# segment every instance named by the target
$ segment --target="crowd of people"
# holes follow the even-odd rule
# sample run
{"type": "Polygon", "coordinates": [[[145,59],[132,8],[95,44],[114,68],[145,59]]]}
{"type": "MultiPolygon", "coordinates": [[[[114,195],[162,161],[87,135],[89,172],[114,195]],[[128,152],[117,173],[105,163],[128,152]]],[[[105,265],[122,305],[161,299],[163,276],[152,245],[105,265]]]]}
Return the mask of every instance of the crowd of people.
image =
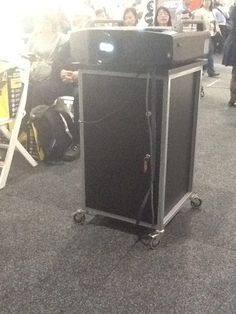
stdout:
{"type": "MultiPolygon", "coordinates": [[[[36,59],[36,64],[40,64],[41,68],[38,72],[34,69],[31,76],[26,107],[28,115],[34,107],[42,104],[50,105],[60,96],[74,96],[74,113],[75,129],[73,141],[67,152],[71,160],[79,156],[79,127],[78,123],[79,117],[78,101],[79,97],[78,92],[78,72],[73,67],[71,63],[69,37],[70,30],[74,31],[89,25],[92,19],[104,21],[110,19],[104,8],[94,11],[94,15],[88,14],[75,14],[69,20],[62,16],[46,14],[36,21],[33,32],[30,36],[27,45],[27,52],[30,56],[33,64],[36,59]],[[46,66],[42,64],[42,60],[48,64],[46,66]]],[[[201,20],[203,25],[202,30],[206,30],[210,32],[210,38],[209,51],[207,57],[207,72],[209,77],[214,77],[220,75],[215,71],[213,55],[215,50],[215,44],[214,40],[217,33],[220,35],[225,45],[223,61],[224,65],[233,67],[231,83],[230,87],[231,97],[229,103],[230,106],[236,106],[236,6],[232,8],[230,17],[218,2],[213,6],[212,0],[203,0],[202,7],[192,12],[190,8],[191,0],[183,0],[177,8],[173,19],[173,15],[167,8],[162,6],[157,9],[153,22],[153,26],[168,28],[179,23],[184,20],[189,19],[194,19],[201,20]],[[231,30],[226,28],[226,24],[230,19],[231,30]]],[[[123,16],[123,26],[134,27],[139,23],[140,17],[133,6],[125,9],[123,16]]]]}

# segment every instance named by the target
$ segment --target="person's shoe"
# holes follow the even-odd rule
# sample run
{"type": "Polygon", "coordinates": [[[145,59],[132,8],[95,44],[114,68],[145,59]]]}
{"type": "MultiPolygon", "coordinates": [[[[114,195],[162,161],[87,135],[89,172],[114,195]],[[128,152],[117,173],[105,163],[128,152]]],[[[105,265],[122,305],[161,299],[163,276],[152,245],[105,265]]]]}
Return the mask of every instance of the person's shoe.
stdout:
{"type": "Polygon", "coordinates": [[[78,144],[71,144],[66,151],[63,157],[63,160],[66,161],[72,161],[79,158],[80,156],[80,149],[78,144]]]}
{"type": "Polygon", "coordinates": [[[220,75],[219,73],[215,72],[212,73],[207,75],[210,77],[216,77],[220,75]]]}
{"type": "Polygon", "coordinates": [[[228,106],[231,107],[236,107],[236,101],[231,100],[228,102],[228,106]]]}
{"type": "Polygon", "coordinates": [[[60,165],[64,164],[63,160],[44,160],[44,163],[51,166],[56,165],[60,165]]]}

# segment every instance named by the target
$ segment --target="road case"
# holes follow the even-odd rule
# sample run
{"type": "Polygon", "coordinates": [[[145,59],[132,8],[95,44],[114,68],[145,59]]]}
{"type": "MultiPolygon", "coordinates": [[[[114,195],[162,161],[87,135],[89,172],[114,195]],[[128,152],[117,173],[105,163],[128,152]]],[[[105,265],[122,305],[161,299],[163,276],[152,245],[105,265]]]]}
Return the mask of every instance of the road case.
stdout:
{"type": "Polygon", "coordinates": [[[151,73],[136,73],[81,69],[79,75],[81,156],[82,180],[81,208],[74,213],[74,220],[79,223],[84,223],[86,212],[110,217],[151,228],[155,231],[150,234],[150,244],[152,248],[158,244],[166,226],[181,208],[185,201],[190,200],[192,207],[197,207],[201,206],[201,200],[193,191],[194,154],[195,150],[197,119],[202,62],[198,61],[190,64],[151,73]]]}

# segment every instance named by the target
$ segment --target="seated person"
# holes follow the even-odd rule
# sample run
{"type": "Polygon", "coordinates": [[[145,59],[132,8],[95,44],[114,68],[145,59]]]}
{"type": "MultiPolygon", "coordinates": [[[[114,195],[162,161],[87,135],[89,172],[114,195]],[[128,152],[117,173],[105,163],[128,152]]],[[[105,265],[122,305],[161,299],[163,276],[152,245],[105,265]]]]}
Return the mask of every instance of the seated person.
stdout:
{"type": "Polygon", "coordinates": [[[68,39],[68,37],[59,31],[59,25],[58,20],[56,15],[43,15],[36,21],[35,30],[33,34],[30,38],[28,44],[27,53],[30,58],[32,62],[31,69],[30,78],[26,108],[27,113],[29,113],[33,107],[39,105],[34,98],[34,89],[39,87],[43,82],[44,80],[48,80],[51,76],[52,64],[56,56],[62,47],[68,39]],[[42,65],[38,64],[40,60],[45,62],[43,71],[42,65]]]}
{"type": "Polygon", "coordinates": [[[49,62],[53,61],[55,55],[62,45],[67,41],[68,37],[64,34],[61,33],[59,24],[58,15],[43,14],[37,19],[34,27],[34,31],[30,38],[28,42],[27,53],[34,56],[36,58],[47,60],[49,62]]]}
{"type": "Polygon", "coordinates": [[[108,19],[108,16],[106,12],[105,8],[100,8],[102,9],[97,9],[95,12],[96,18],[95,16],[96,20],[104,20],[108,19]]]}
{"type": "MultiPolygon", "coordinates": [[[[74,111],[75,131],[73,135],[73,142],[71,146],[66,153],[64,157],[70,160],[79,156],[79,123],[78,88],[78,71],[75,71],[71,61],[70,50],[70,44],[68,40],[60,48],[54,56],[54,60],[52,64],[52,70],[49,78],[39,83],[34,85],[34,88],[30,90],[27,101],[27,108],[28,114],[33,107],[44,104],[49,105],[53,104],[56,99],[61,96],[74,96],[74,111]]],[[[81,24],[81,15],[77,14],[72,18],[72,26],[73,30],[77,29],[84,25],[81,24]]],[[[82,17],[82,21],[87,22],[89,18],[83,15],[82,17]]]]}
{"type": "Polygon", "coordinates": [[[154,21],[154,25],[157,26],[167,27],[172,26],[171,16],[170,11],[166,8],[162,6],[163,7],[159,7],[156,12],[154,21]]]}
{"type": "Polygon", "coordinates": [[[136,26],[138,22],[138,15],[135,9],[136,8],[131,7],[130,8],[126,8],[123,15],[123,20],[124,26],[136,26]]]}
{"type": "Polygon", "coordinates": [[[74,98],[73,106],[74,110],[74,127],[73,142],[67,151],[65,155],[65,160],[72,160],[79,157],[79,122],[78,124],[79,117],[78,94],[78,71],[74,71],[74,70],[70,61],[70,46],[68,41],[57,54],[52,65],[52,72],[49,79],[35,85],[31,92],[31,98],[32,100],[31,109],[36,106],[44,104],[47,105],[52,105],[55,100],[59,97],[64,96],[73,96],[74,98]]]}

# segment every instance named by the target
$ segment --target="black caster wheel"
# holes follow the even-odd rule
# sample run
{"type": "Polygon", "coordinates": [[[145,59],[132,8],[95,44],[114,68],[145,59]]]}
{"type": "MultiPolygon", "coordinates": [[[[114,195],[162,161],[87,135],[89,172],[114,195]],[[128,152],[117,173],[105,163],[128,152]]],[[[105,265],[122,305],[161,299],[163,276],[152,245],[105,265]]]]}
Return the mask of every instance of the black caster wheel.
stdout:
{"type": "Polygon", "coordinates": [[[202,200],[198,197],[195,197],[191,199],[191,204],[192,208],[197,209],[198,207],[199,209],[202,203],[202,200]]]}
{"type": "Polygon", "coordinates": [[[201,87],[200,92],[200,97],[203,98],[205,96],[204,87],[201,87]]]}
{"type": "Polygon", "coordinates": [[[159,246],[160,242],[160,241],[159,237],[153,237],[155,238],[151,238],[149,244],[150,249],[154,250],[155,249],[159,246]]]}
{"type": "Polygon", "coordinates": [[[78,211],[73,214],[73,219],[75,223],[80,224],[84,224],[86,219],[85,213],[78,211]]]}

